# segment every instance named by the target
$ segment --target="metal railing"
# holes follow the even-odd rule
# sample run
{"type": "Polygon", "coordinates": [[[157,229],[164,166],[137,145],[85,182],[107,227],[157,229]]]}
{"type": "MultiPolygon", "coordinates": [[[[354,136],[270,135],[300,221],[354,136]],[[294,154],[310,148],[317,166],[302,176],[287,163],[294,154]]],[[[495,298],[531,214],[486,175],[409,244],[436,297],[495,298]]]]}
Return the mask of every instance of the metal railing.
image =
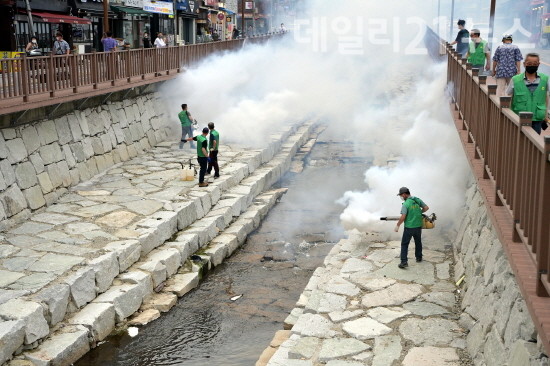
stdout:
{"type": "Polygon", "coordinates": [[[548,314],[550,307],[550,253],[549,249],[550,239],[550,182],[550,136],[539,136],[531,126],[532,113],[521,112],[519,116],[510,109],[511,97],[496,97],[497,85],[487,85],[487,76],[479,76],[479,70],[474,68],[447,43],[434,37],[425,37],[428,48],[444,47],[448,66],[448,86],[456,125],[467,156],[487,206],[488,211],[507,256],[545,349],[550,352],[550,318],[548,314]]]}
{"type": "Polygon", "coordinates": [[[182,68],[186,68],[214,53],[238,49],[245,44],[263,43],[272,38],[281,37],[282,33],[268,35],[227,41],[223,41],[192,45],[169,47],[157,49],[152,48],[107,52],[97,52],[85,54],[56,55],[33,57],[28,57],[23,54],[21,58],[12,58],[0,59],[1,68],[0,79],[0,106],[10,103],[25,103],[38,99],[53,98],[73,93],[77,94],[84,90],[93,90],[102,89],[117,85],[130,84],[140,80],[150,80],[151,84],[156,78],[165,77],[173,72],[180,72],[182,68]]]}

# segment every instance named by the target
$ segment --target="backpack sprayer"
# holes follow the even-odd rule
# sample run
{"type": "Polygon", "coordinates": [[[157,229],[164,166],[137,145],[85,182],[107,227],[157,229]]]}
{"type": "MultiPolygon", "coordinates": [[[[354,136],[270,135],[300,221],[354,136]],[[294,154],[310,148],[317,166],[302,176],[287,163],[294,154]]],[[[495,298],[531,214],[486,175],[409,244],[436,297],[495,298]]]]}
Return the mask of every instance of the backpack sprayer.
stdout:
{"type": "Polygon", "coordinates": [[[192,162],[192,159],[189,159],[189,166],[184,166],[184,164],[180,162],[180,163],[182,167],[181,180],[186,181],[194,181],[194,178],[197,173],[195,166],[192,162]]]}
{"type": "MultiPolygon", "coordinates": [[[[430,215],[422,214],[422,222],[423,220],[422,228],[425,229],[433,229],[435,226],[435,221],[437,218],[435,212],[430,215]]],[[[385,221],[398,221],[400,217],[401,216],[388,216],[386,217],[380,217],[380,220],[385,221]]]]}

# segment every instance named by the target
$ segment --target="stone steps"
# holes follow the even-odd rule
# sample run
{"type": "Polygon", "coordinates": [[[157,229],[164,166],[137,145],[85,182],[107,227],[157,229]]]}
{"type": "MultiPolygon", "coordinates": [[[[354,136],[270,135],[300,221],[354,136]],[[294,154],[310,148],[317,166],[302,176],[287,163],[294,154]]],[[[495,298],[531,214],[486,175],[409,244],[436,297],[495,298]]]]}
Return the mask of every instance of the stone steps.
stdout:
{"type": "MultiPolygon", "coordinates": [[[[171,202],[173,211],[160,211],[139,222],[138,227],[142,229],[142,235],[136,239],[109,243],[101,255],[89,260],[87,264],[74,273],[65,282],[70,286],[55,284],[40,292],[41,298],[11,300],[27,305],[45,306],[44,326],[41,333],[25,340],[28,348],[36,348],[39,340],[51,333],[55,334],[34,351],[23,354],[37,364],[70,364],[111,333],[117,323],[121,323],[140,308],[145,311],[138,316],[158,317],[158,311],[167,311],[176,300],[198,284],[200,266],[188,259],[197,249],[202,259],[201,264],[208,267],[218,265],[235,250],[258,225],[269,209],[284,192],[280,190],[262,194],[289,169],[292,157],[307,138],[312,129],[312,124],[308,123],[296,128],[289,129],[262,151],[250,152],[245,164],[237,163],[223,168],[223,172],[231,172],[203,190],[190,192],[187,202],[171,202]]],[[[14,334],[20,334],[29,328],[13,324],[14,334]]],[[[24,342],[17,340],[9,346],[20,351],[24,342]]],[[[137,323],[144,322],[136,318],[137,323]]]]}

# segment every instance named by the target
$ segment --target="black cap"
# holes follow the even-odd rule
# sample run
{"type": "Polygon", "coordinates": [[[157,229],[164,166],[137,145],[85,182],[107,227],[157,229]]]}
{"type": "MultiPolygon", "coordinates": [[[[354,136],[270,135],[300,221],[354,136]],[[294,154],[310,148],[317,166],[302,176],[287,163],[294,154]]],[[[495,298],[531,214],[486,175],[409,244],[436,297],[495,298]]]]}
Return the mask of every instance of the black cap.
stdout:
{"type": "Polygon", "coordinates": [[[406,187],[401,187],[399,190],[398,196],[407,193],[405,194],[410,194],[410,192],[408,188],[406,187]]]}
{"type": "Polygon", "coordinates": [[[208,127],[204,127],[202,131],[202,133],[209,133],[209,128],[208,127]]]}

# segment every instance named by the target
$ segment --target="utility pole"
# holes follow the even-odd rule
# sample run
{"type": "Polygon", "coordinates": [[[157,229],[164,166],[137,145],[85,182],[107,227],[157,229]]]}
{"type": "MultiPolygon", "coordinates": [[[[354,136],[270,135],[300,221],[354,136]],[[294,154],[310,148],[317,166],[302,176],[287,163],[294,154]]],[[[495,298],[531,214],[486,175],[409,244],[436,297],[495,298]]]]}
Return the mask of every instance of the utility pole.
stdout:
{"type": "Polygon", "coordinates": [[[109,31],[109,20],[108,16],[109,6],[109,0],[103,0],[103,17],[104,15],[103,22],[103,32],[105,32],[109,31]]]}
{"type": "Polygon", "coordinates": [[[241,34],[244,38],[245,34],[245,0],[242,0],[241,3],[241,34]]]}
{"type": "Polygon", "coordinates": [[[30,5],[29,0],[25,0],[27,13],[28,17],[29,35],[29,36],[31,39],[34,35],[34,26],[32,16],[31,9],[30,5]]]}
{"type": "Polygon", "coordinates": [[[493,40],[494,31],[495,15],[496,4],[496,0],[491,0],[490,12],[489,29],[488,41],[491,42],[488,44],[492,44],[493,40]]]}
{"type": "Polygon", "coordinates": [[[455,0],[452,0],[451,11],[451,15],[450,30],[449,37],[448,35],[447,39],[452,39],[453,30],[454,26],[454,16],[455,4],[455,0]]]}

